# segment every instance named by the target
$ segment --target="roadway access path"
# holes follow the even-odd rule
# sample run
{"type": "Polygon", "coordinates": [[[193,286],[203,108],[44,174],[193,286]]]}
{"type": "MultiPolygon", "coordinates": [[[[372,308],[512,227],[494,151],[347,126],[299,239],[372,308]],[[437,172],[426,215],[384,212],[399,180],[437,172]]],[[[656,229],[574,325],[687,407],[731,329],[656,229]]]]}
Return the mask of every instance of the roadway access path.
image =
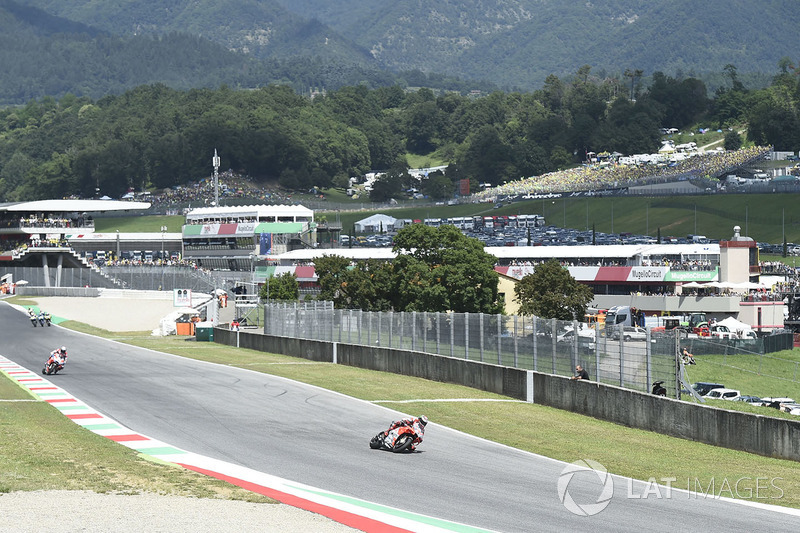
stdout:
{"type": "Polygon", "coordinates": [[[668,494],[666,488],[585,470],[429,423],[424,442],[416,453],[399,455],[368,449],[369,438],[402,414],[374,404],[301,383],[251,371],[181,358],[57,328],[32,328],[25,314],[0,302],[0,351],[3,371],[85,427],[145,453],[219,477],[367,531],[546,531],[590,528],[603,531],[642,531],[660,523],[678,529],[713,523],[717,529],[736,531],[757,530],[800,531],[800,512],[762,504],[694,496],[674,487],[668,494]],[[64,372],[46,379],[38,373],[49,351],[62,343],[70,347],[70,360],[64,372]]]}

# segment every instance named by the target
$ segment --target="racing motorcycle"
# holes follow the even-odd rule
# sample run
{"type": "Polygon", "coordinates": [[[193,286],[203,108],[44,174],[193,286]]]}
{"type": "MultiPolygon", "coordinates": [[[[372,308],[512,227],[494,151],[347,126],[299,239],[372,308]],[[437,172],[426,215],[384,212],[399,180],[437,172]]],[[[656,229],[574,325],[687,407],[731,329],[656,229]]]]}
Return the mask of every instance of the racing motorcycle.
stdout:
{"type": "Polygon", "coordinates": [[[51,324],[51,317],[49,313],[45,313],[44,311],[40,312],[38,316],[38,320],[41,326],[44,327],[45,325],[50,326],[51,324]]]}
{"type": "Polygon", "coordinates": [[[41,374],[48,375],[54,375],[61,370],[63,370],[65,363],[65,361],[57,359],[52,354],[45,364],[41,374]]]}
{"type": "Polygon", "coordinates": [[[37,327],[38,323],[38,317],[35,313],[31,312],[29,312],[29,317],[33,326],[33,327],[37,327]]]}
{"type": "Polygon", "coordinates": [[[407,452],[412,452],[421,439],[413,427],[405,426],[401,426],[389,431],[382,431],[370,440],[370,449],[385,449],[396,453],[407,452]]]}

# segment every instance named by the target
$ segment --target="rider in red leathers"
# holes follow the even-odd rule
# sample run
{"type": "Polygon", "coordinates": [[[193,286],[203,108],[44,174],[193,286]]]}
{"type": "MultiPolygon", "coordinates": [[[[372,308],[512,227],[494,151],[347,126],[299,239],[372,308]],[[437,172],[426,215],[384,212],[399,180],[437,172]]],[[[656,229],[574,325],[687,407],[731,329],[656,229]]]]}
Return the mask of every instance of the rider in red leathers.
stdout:
{"type": "Polygon", "coordinates": [[[415,433],[417,437],[414,441],[412,446],[412,450],[422,442],[422,438],[424,435],[425,427],[428,422],[428,418],[424,415],[417,418],[411,417],[392,422],[388,430],[383,433],[386,435],[393,430],[399,427],[406,426],[410,427],[415,433]]]}
{"type": "Polygon", "coordinates": [[[67,360],[67,350],[65,346],[62,347],[51,352],[50,357],[45,365],[48,365],[53,362],[55,362],[63,367],[67,360]]]}

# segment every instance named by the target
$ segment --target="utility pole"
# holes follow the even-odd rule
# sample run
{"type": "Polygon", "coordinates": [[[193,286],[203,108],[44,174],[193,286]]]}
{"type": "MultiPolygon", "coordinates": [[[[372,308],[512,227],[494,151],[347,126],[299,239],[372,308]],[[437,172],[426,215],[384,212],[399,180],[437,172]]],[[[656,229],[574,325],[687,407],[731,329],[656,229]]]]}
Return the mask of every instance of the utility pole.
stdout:
{"type": "Polygon", "coordinates": [[[218,169],[220,165],[220,160],[215,147],[214,154],[212,159],[212,163],[214,170],[214,178],[213,182],[214,190],[214,198],[215,196],[214,206],[217,207],[219,206],[218,169]]]}
{"type": "Polygon", "coordinates": [[[161,290],[163,290],[164,276],[164,268],[166,264],[165,258],[164,254],[165,254],[164,246],[165,234],[168,229],[168,227],[164,225],[160,226],[161,234],[161,267],[162,265],[161,273],[162,271],[161,278],[161,284],[159,288],[161,290]]]}

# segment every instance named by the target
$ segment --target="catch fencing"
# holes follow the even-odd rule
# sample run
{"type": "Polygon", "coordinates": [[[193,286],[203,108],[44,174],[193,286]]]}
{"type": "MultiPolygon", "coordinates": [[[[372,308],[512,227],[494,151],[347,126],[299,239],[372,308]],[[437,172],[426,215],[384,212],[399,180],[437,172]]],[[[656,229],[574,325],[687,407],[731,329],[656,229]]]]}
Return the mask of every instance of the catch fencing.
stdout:
{"type": "Polygon", "coordinates": [[[370,312],[348,309],[334,309],[332,302],[269,303],[265,305],[265,335],[384,347],[434,354],[565,376],[574,376],[576,366],[581,365],[593,380],[649,393],[653,382],[662,380],[670,396],[676,396],[676,358],[678,339],[675,335],[655,334],[648,330],[643,337],[634,339],[621,329],[607,336],[603,329],[579,329],[586,326],[574,321],[564,321],[534,317],[460,313],[411,312],[370,312]]]}

